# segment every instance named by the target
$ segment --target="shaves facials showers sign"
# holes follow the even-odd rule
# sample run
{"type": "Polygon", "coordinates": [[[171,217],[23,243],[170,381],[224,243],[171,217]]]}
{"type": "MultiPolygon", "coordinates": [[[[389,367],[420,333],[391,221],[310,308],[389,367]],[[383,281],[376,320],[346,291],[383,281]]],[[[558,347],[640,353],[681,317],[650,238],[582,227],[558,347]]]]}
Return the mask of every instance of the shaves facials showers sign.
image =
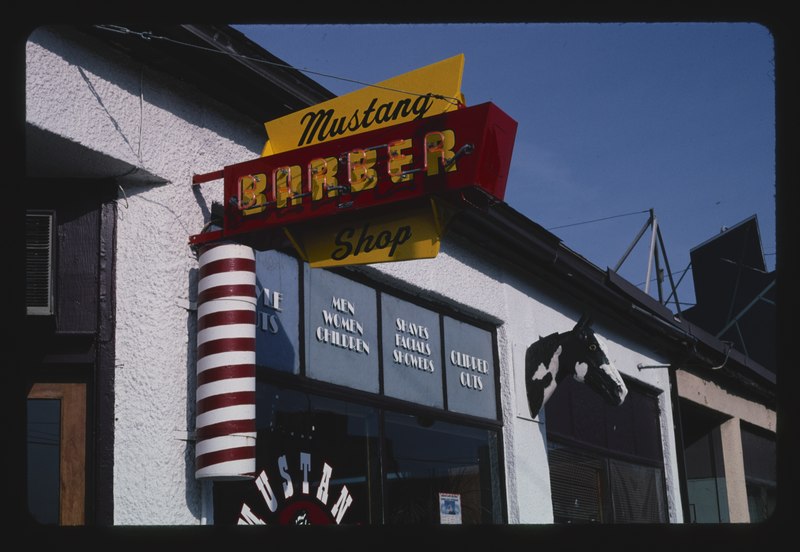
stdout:
{"type": "Polygon", "coordinates": [[[443,408],[443,395],[441,339],[439,315],[434,312],[387,294],[381,294],[382,320],[383,366],[384,394],[427,406],[443,408]]]}

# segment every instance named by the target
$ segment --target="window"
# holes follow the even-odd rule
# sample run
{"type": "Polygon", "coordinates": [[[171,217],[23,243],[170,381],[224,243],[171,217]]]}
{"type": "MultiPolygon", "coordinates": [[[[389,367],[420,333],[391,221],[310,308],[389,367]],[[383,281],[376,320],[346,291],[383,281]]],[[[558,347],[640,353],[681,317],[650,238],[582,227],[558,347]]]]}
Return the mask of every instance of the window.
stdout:
{"type": "Polygon", "coordinates": [[[503,519],[498,436],[495,430],[483,429],[416,415],[404,414],[282,387],[259,381],[257,388],[257,476],[253,481],[215,482],[213,488],[214,524],[294,524],[301,523],[380,524],[439,523],[443,496],[459,504],[461,524],[501,523],[503,519]]]}
{"type": "Polygon", "coordinates": [[[214,483],[214,524],[260,523],[269,524],[321,524],[336,523],[357,524],[378,523],[380,518],[380,483],[378,433],[378,412],[374,409],[259,382],[257,386],[257,437],[256,480],[231,483],[214,483]],[[343,502],[334,512],[334,508],[343,495],[343,502]]]}
{"type": "Polygon", "coordinates": [[[661,446],[658,400],[657,396],[645,388],[628,383],[629,393],[624,403],[616,407],[609,405],[599,396],[583,385],[568,378],[562,382],[545,407],[548,442],[548,454],[554,517],[555,523],[664,523],[668,521],[661,446]]]}
{"type": "Polygon", "coordinates": [[[501,523],[499,464],[495,432],[487,430],[461,426],[417,416],[386,413],[385,420],[386,452],[386,503],[387,523],[394,524],[422,523],[433,524],[440,523],[440,496],[453,497],[458,503],[462,524],[501,523]]]}
{"type": "Polygon", "coordinates": [[[261,322],[256,334],[257,389],[256,394],[256,472],[254,481],[216,482],[213,487],[215,524],[331,523],[364,524],[502,523],[504,515],[495,332],[491,326],[441,312],[433,305],[422,306],[415,297],[400,292],[378,289],[366,280],[328,270],[302,269],[296,259],[277,251],[256,253],[256,276],[261,322]]]}
{"type": "Polygon", "coordinates": [[[742,424],[741,429],[743,455],[749,514],[751,523],[765,521],[775,511],[776,501],[776,442],[775,435],[746,424],[742,424]]]}
{"type": "Polygon", "coordinates": [[[26,213],[25,225],[26,247],[26,290],[25,294],[27,314],[32,315],[48,315],[53,314],[53,255],[54,213],[50,211],[31,211],[26,213]]]}
{"type": "Polygon", "coordinates": [[[719,426],[725,420],[724,416],[690,401],[680,400],[681,423],[683,430],[684,458],[686,474],[687,498],[689,523],[726,523],[730,521],[723,460],[721,436],[719,426]]]}
{"type": "Polygon", "coordinates": [[[33,522],[46,525],[82,525],[85,521],[85,385],[76,383],[51,384],[39,383],[34,385],[28,395],[27,408],[28,421],[27,428],[27,485],[29,514],[33,522]]]}
{"type": "Polygon", "coordinates": [[[601,502],[601,484],[604,467],[602,460],[591,455],[579,453],[551,443],[548,452],[548,459],[550,467],[551,490],[555,522],[582,523],[599,523],[603,521],[601,502]]]}
{"type": "Polygon", "coordinates": [[[649,466],[607,458],[608,475],[614,522],[623,523],[643,522],[650,523],[663,523],[667,521],[666,510],[666,498],[664,492],[662,468],[649,466]]]}
{"type": "Polygon", "coordinates": [[[27,468],[28,478],[27,485],[28,507],[31,518],[41,525],[57,525],[59,520],[60,506],[59,502],[60,494],[60,447],[61,425],[60,413],[61,403],[60,399],[29,399],[27,403],[27,468]]]}

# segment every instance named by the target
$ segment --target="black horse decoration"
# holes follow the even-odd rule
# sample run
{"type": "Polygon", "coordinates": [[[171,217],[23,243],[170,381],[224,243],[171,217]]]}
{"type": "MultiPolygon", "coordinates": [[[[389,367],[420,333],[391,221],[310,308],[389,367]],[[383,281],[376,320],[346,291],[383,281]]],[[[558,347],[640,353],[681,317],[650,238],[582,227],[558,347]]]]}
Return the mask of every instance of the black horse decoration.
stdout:
{"type": "Polygon", "coordinates": [[[609,358],[606,346],[592,331],[590,318],[584,314],[571,331],[562,333],[554,333],[533,343],[526,352],[525,368],[526,391],[531,414],[534,418],[553,393],[557,385],[569,374],[601,395],[612,405],[620,405],[628,392],[621,376],[609,358]]]}

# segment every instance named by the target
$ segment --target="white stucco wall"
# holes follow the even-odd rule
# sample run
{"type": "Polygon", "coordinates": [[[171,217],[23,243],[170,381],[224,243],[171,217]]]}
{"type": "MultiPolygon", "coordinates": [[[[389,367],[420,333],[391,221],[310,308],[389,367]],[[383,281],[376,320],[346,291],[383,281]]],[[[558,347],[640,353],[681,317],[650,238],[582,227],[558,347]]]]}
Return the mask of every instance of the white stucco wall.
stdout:
{"type": "MultiPolygon", "coordinates": [[[[195,359],[193,317],[189,309],[194,296],[196,259],[187,242],[190,235],[198,233],[205,221],[203,210],[221,198],[222,182],[205,183],[195,195],[191,185],[192,174],[208,172],[258,156],[265,137],[261,128],[246,126],[222,106],[205,101],[194,90],[122,57],[106,58],[90,45],[61,34],[40,29],[31,36],[27,49],[28,123],[126,163],[135,171],[121,181],[117,226],[114,508],[114,524],[200,524],[202,513],[200,486],[194,479],[193,448],[186,439],[192,427],[195,359]]],[[[459,242],[445,239],[438,258],[358,268],[374,277],[411,291],[424,291],[426,296],[498,325],[498,343],[506,484],[509,523],[551,523],[552,513],[544,427],[540,420],[531,418],[524,395],[524,350],[541,335],[569,330],[580,315],[580,306],[549,294],[480,257],[459,242]]],[[[612,360],[624,374],[661,390],[662,432],[671,522],[681,520],[667,370],[637,370],[637,364],[661,364],[665,360],[597,323],[594,330],[608,341],[612,360]]]]}
{"type": "Polygon", "coordinates": [[[191,186],[191,175],[221,169],[225,165],[258,157],[265,138],[263,129],[237,119],[234,113],[203,98],[197,91],[121,56],[107,57],[107,48],[96,48],[69,33],[38,29],[29,38],[27,48],[26,118],[30,124],[140,169],[121,179],[117,218],[114,467],[114,523],[147,525],[198,524],[201,518],[200,486],[194,478],[194,447],[186,440],[194,422],[194,332],[188,302],[194,299],[196,259],[188,244],[189,235],[198,234],[205,222],[202,210],[210,208],[212,200],[222,200],[222,181],[204,184],[197,198],[191,186]]]}

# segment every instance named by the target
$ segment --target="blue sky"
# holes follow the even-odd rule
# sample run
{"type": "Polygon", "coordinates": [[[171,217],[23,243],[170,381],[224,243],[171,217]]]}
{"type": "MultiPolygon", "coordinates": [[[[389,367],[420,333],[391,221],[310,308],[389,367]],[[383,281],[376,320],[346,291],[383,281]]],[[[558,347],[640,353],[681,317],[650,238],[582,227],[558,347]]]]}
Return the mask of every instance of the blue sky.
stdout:
{"type": "MultiPolygon", "coordinates": [[[[237,30],[339,96],[368,84],[378,82],[461,53],[466,56],[462,88],[468,106],[491,101],[519,123],[505,202],[560,237],[566,245],[602,269],[617,265],[654,208],[676,283],[689,264],[689,250],[728,228],[756,214],[768,270],[775,268],[775,168],[774,43],[768,29],[755,23],[528,23],[474,24],[234,25],[237,30]]],[[[646,280],[649,239],[648,231],[624,263],[619,273],[643,289],[646,280]]],[[[677,288],[682,304],[695,302],[690,271],[677,288]]],[[[650,284],[650,294],[656,296],[655,283],[650,284]]]]}

